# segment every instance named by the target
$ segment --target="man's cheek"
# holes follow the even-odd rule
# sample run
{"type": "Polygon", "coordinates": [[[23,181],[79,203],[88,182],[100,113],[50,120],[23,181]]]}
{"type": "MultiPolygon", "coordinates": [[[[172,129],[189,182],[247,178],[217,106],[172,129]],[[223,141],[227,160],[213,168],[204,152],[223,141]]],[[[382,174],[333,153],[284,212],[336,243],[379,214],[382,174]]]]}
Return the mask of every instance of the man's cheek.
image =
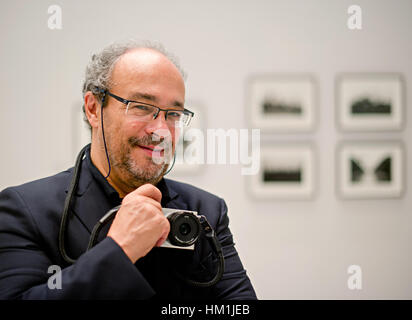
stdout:
{"type": "Polygon", "coordinates": [[[163,137],[161,142],[157,145],[154,148],[153,155],[153,159],[152,159],[155,164],[159,164],[169,163],[171,158],[172,158],[173,152],[173,141],[170,131],[166,130],[158,130],[153,137],[153,141],[157,142],[160,141],[160,137],[163,137]]]}

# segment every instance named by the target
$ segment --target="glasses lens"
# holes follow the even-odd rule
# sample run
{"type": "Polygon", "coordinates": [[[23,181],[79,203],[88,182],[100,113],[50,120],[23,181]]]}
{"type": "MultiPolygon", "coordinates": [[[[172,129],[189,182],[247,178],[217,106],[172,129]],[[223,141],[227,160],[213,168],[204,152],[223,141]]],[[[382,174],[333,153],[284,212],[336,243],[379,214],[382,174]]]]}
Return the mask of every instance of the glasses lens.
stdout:
{"type": "Polygon", "coordinates": [[[186,111],[183,111],[182,114],[181,121],[181,125],[188,126],[192,117],[192,114],[186,111]]]}
{"type": "MultiPolygon", "coordinates": [[[[153,106],[140,103],[129,102],[126,109],[126,115],[135,119],[138,121],[143,121],[148,122],[154,119],[154,116],[158,110],[157,108],[153,106]]],[[[189,124],[192,114],[189,112],[181,110],[168,110],[167,113],[166,120],[169,126],[176,127],[186,126],[189,124]]]]}
{"type": "Polygon", "coordinates": [[[181,111],[168,111],[167,118],[168,121],[173,123],[178,122],[180,123],[183,118],[183,112],[181,111]]]}
{"type": "Polygon", "coordinates": [[[131,117],[134,117],[142,121],[149,121],[153,119],[153,115],[156,111],[156,108],[152,106],[136,103],[129,103],[126,110],[126,114],[131,117]]]}

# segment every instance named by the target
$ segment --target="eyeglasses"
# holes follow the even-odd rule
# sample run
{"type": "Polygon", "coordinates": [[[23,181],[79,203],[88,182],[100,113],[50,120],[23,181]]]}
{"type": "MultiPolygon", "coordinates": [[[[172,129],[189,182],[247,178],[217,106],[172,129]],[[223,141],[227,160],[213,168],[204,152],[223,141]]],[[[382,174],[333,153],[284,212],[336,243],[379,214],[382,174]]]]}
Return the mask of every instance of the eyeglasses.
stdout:
{"type": "Polygon", "coordinates": [[[156,106],[149,104],[141,102],[129,100],[120,97],[106,90],[105,93],[122,103],[126,105],[126,109],[125,113],[128,117],[133,118],[138,121],[149,122],[157,118],[161,111],[165,111],[165,118],[166,122],[169,127],[177,127],[188,126],[192,117],[195,116],[193,112],[187,109],[179,110],[181,109],[162,109],[156,106]]]}

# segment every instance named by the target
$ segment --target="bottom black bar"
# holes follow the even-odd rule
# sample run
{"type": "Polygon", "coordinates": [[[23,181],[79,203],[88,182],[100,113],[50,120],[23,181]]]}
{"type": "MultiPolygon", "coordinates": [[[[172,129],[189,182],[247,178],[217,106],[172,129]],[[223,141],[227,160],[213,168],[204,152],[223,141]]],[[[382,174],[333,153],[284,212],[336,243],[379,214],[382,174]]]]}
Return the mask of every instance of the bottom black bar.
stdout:
{"type": "Polygon", "coordinates": [[[142,301],[0,301],[0,308],[5,315],[7,311],[15,317],[23,313],[33,316],[37,314],[41,315],[77,317],[90,316],[94,318],[98,316],[111,314],[119,316],[130,316],[134,319],[191,320],[196,319],[203,320],[224,319],[245,320],[260,319],[264,320],[269,319],[302,316],[306,318],[310,316],[332,318],[345,316],[349,319],[363,317],[367,319],[374,315],[390,318],[407,314],[412,310],[412,300],[397,301],[393,300],[312,300],[282,300],[278,301],[266,300],[259,301],[183,302],[152,301],[148,302],[142,301]]]}

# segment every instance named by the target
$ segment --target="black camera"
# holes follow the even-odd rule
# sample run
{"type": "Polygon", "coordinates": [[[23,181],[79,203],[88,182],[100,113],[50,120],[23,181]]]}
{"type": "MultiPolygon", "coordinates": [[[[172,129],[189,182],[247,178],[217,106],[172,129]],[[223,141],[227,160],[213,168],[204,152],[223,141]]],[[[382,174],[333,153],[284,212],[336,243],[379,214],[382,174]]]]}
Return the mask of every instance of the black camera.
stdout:
{"type": "Polygon", "coordinates": [[[194,244],[198,239],[201,233],[201,226],[197,212],[178,209],[163,208],[163,213],[169,221],[170,225],[170,231],[167,240],[163,243],[162,247],[169,247],[181,249],[194,249],[194,244]]]}

